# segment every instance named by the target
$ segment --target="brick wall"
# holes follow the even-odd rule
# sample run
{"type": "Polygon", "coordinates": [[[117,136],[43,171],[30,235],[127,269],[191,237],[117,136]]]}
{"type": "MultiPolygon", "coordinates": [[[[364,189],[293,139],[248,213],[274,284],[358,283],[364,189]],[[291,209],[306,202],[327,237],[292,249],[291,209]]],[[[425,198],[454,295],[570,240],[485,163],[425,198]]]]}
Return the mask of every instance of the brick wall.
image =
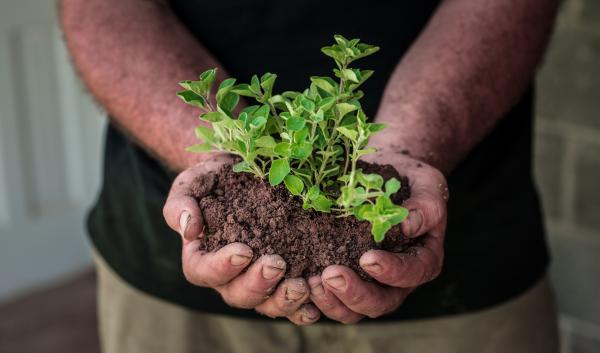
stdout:
{"type": "Polygon", "coordinates": [[[547,227],[553,255],[552,276],[561,313],[561,323],[564,353],[577,353],[600,352],[600,0],[564,0],[554,36],[538,79],[536,134],[536,160],[535,171],[545,210],[547,227]]]}

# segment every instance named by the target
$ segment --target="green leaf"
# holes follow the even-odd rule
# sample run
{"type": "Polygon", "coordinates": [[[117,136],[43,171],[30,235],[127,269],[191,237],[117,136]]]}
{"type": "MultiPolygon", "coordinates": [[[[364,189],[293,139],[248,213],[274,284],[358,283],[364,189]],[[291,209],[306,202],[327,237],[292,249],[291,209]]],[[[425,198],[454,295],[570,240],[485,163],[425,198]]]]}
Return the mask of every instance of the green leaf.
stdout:
{"type": "Polygon", "coordinates": [[[267,104],[260,106],[259,108],[254,111],[253,115],[256,116],[261,116],[267,118],[269,117],[270,108],[267,104]]]}
{"type": "Polygon", "coordinates": [[[359,108],[355,105],[347,103],[339,103],[335,105],[339,115],[339,117],[343,117],[347,114],[354,111],[358,110],[359,108]]]}
{"type": "Polygon", "coordinates": [[[338,49],[333,46],[328,46],[330,47],[322,47],[321,52],[330,57],[334,59],[338,64],[338,66],[341,66],[341,62],[344,60],[343,53],[341,53],[338,49]]]}
{"type": "Polygon", "coordinates": [[[262,156],[270,158],[273,157],[277,157],[272,148],[260,147],[255,150],[255,152],[256,154],[262,156]]]}
{"type": "Polygon", "coordinates": [[[304,128],[306,122],[305,122],[304,118],[297,116],[291,116],[286,122],[286,126],[288,130],[293,131],[298,131],[304,128]]]}
{"type": "Polygon", "coordinates": [[[334,97],[326,97],[319,102],[319,107],[318,105],[319,110],[326,111],[330,110],[332,108],[336,101],[334,97]]]}
{"type": "Polygon", "coordinates": [[[388,209],[392,209],[397,206],[393,204],[389,197],[383,195],[377,197],[375,203],[375,210],[380,214],[384,214],[388,209]]]}
{"type": "Polygon", "coordinates": [[[256,116],[251,120],[250,125],[253,128],[258,128],[264,125],[267,121],[266,117],[262,116],[256,116]]]}
{"type": "Polygon", "coordinates": [[[315,103],[309,99],[303,96],[301,96],[300,101],[300,103],[305,110],[309,112],[314,112],[315,108],[315,103]]]}
{"type": "Polygon", "coordinates": [[[228,92],[228,93],[224,95],[218,103],[219,107],[226,111],[227,111],[231,112],[239,102],[239,95],[236,94],[232,92],[228,92]]]}
{"type": "Polygon", "coordinates": [[[309,134],[309,129],[306,127],[304,127],[304,128],[294,133],[293,138],[296,143],[304,143],[307,138],[309,134]]]}
{"type": "Polygon", "coordinates": [[[206,143],[216,143],[215,138],[214,131],[210,128],[203,125],[200,125],[196,127],[195,132],[197,137],[202,140],[206,143]]]}
{"type": "Polygon", "coordinates": [[[310,78],[310,79],[315,85],[331,95],[335,95],[337,93],[336,90],[336,85],[337,85],[334,81],[327,77],[322,77],[314,76],[310,78]]]}
{"type": "Polygon", "coordinates": [[[272,186],[279,185],[290,172],[290,168],[288,160],[285,158],[281,159],[277,159],[272,162],[269,172],[269,181],[272,186]]]}
{"type": "Polygon", "coordinates": [[[356,130],[352,130],[346,127],[338,127],[336,130],[343,135],[353,141],[356,141],[358,133],[356,130]]]}
{"type": "Polygon", "coordinates": [[[311,201],[312,207],[316,210],[322,212],[329,213],[332,205],[332,201],[330,200],[325,196],[321,194],[311,201]]]}
{"type": "Polygon", "coordinates": [[[260,85],[260,81],[257,75],[253,75],[251,79],[251,83],[249,87],[251,91],[257,94],[261,94],[260,85]]]}
{"type": "Polygon", "coordinates": [[[349,207],[354,197],[354,189],[350,187],[346,186],[342,186],[340,190],[341,194],[338,200],[337,199],[338,204],[344,207],[349,207]]]}
{"type": "Polygon", "coordinates": [[[398,191],[401,187],[401,183],[396,178],[392,177],[387,181],[385,183],[385,194],[388,198],[389,197],[398,191]]]}
{"type": "Polygon", "coordinates": [[[366,126],[368,126],[368,130],[372,133],[375,133],[384,129],[386,126],[385,124],[377,123],[370,123],[366,126]]]}
{"type": "Polygon", "coordinates": [[[312,153],[313,149],[312,144],[308,143],[301,143],[303,144],[292,145],[291,148],[291,156],[296,159],[303,160],[309,157],[312,153]]]}
{"type": "Polygon", "coordinates": [[[236,80],[232,78],[228,78],[220,83],[216,96],[217,104],[222,106],[222,102],[226,95],[227,95],[232,92],[231,91],[236,80]]]}
{"type": "Polygon", "coordinates": [[[177,97],[178,96],[184,101],[188,104],[202,108],[205,108],[206,104],[205,99],[201,96],[191,91],[179,91],[181,92],[177,92],[177,97]]]}
{"type": "Polygon", "coordinates": [[[279,142],[274,148],[274,152],[278,154],[279,155],[286,157],[290,156],[291,151],[290,146],[290,144],[285,142],[279,142]]]}
{"type": "Polygon", "coordinates": [[[209,89],[215,81],[217,69],[209,69],[200,74],[199,77],[200,81],[201,81],[207,85],[205,86],[209,89]]]}
{"type": "Polygon", "coordinates": [[[317,198],[321,193],[318,186],[314,185],[310,187],[306,195],[306,196],[309,200],[313,200],[317,198]]]}
{"type": "Polygon", "coordinates": [[[365,148],[367,149],[362,149],[357,151],[357,153],[359,157],[365,155],[373,153],[377,151],[375,148],[365,148]]]}
{"type": "Polygon", "coordinates": [[[355,72],[351,69],[343,69],[338,72],[339,74],[338,78],[339,77],[345,80],[356,83],[359,83],[360,81],[355,72]]]}
{"type": "Polygon", "coordinates": [[[295,176],[290,174],[291,175],[287,175],[284,179],[284,183],[288,190],[294,195],[300,195],[304,189],[304,185],[301,179],[295,176]]]}
{"type": "Polygon", "coordinates": [[[249,164],[245,161],[241,161],[241,162],[234,164],[232,168],[234,172],[243,172],[251,170],[249,164]]]}
{"type": "Polygon", "coordinates": [[[323,110],[321,109],[319,109],[315,114],[311,116],[312,120],[313,120],[316,122],[320,122],[324,120],[325,115],[323,110]]]}
{"type": "Polygon", "coordinates": [[[262,136],[258,138],[255,141],[257,147],[262,147],[271,148],[275,147],[276,143],[275,139],[271,136],[262,136]]]}
{"type": "Polygon", "coordinates": [[[366,203],[364,204],[354,208],[353,210],[353,214],[360,220],[371,220],[373,217],[374,207],[372,204],[366,203]]]}
{"type": "Polygon", "coordinates": [[[391,209],[386,210],[386,217],[388,218],[388,222],[393,225],[399,224],[403,221],[408,217],[409,213],[408,209],[407,209],[403,207],[394,205],[395,206],[391,209]]]}
{"type": "Polygon", "coordinates": [[[361,172],[357,172],[357,178],[358,182],[366,188],[369,189],[373,189],[380,190],[383,185],[383,179],[380,175],[376,174],[365,174],[361,172]]]}
{"type": "Polygon", "coordinates": [[[238,94],[242,96],[257,98],[257,94],[253,92],[248,84],[240,84],[238,85],[237,85],[231,89],[231,92],[238,94]]]}
{"type": "Polygon", "coordinates": [[[364,203],[367,199],[367,195],[366,190],[362,187],[356,187],[355,190],[354,198],[352,201],[352,206],[356,207],[364,203]]]}
{"type": "Polygon", "coordinates": [[[348,46],[348,40],[344,37],[342,35],[336,34],[335,36],[334,34],[334,39],[338,44],[344,48],[348,46]]]}
{"type": "Polygon", "coordinates": [[[200,119],[204,121],[211,122],[218,122],[222,120],[223,118],[223,114],[220,112],[208,112],[199,116],[200,119]]]}
{"type": "Polygon", "coordinates": [[[186,151],[191,152],[197,153],[206,152],[212,150],[212,146],[211,145],[207,143],[202,143],[204,144],[197,144],[190,146],[186,148],[186,151]]]}
{"type": "Polygon", "coordinates": [[[272,89],[276,78],[277,78],[277,75],[270,73],[265,73],[261,78],[261,86],[267,95],[268,96],[270,97],[272,93],[272,89]]]}
{"type": "Polygon", "coordinates": [[[373,223],[372,225],[371,232],[374,237],[375,243],[379,243],[384,240],[385,234],[391,228],[391,224],[389,222],[376,219],[373,223]]]}

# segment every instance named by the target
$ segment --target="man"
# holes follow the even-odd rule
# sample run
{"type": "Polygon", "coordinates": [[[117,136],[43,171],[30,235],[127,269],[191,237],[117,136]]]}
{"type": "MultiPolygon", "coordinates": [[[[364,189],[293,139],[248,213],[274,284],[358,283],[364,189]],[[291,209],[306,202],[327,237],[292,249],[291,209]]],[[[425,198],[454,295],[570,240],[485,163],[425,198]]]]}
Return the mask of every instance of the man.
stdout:
{"type": "Polygon", "coordinates": [[[546,274],[548,259],[538,202],[531,175],[532,79],[550,34],[557,4],[552,0],[455,0],[384,3],[357,1],[259,1],[61,0],[61,21],[74,63],[91,92],[111,115],[107,136],[104,187],[89,220],[90,233],[98,254],[101,338],[105,352],[280,351],[409,352],[557,352],[556,318],[546,274]],[[188,154],[183,148],[197,142],[193,134],[197,112],[176,100],[177,80],[191,79],[206,68],[219,67],[220,81],[230,75],[245,81],[252,73],[278,72],[278,90],[296,90],[305,86],[310,75],[327,74],[331,64],[317,49],[329,43],[334,32],[381,46],[381,52],[362,63],[377,72],[364,88],[363,106],[368,114],[389,127],[370,142],[380,150],[369,159],[390,164],[411,178],[413,194],[407,203],[411,215],[402,227],[407,235],[421,238],[424,245],[414,256],[374,251],[362,255],[360,264],[378,283],[363,282],[348,267],[332,266],[308,281],[292,279],[281,281],[286,265],[278,255],[266,256],[249,266],[252,250],[243,244],[231,244],[214,253],[200,253],[196,239],[202,235],[202,217],[194,200],[188,197],[189,180],[229,162],[227,154],[188,154]],[[183,247],[165,224],[160,214],[175,173],[185,170],[176,180],[163,212],[169,226],[182,235],[183,247]],[[452,195],[446,212],[446,175],[452,195]],[[303,328],[265,316],[286,318],[303,328]],[[336,325],[363,321],[357,326],[336,325]]]}

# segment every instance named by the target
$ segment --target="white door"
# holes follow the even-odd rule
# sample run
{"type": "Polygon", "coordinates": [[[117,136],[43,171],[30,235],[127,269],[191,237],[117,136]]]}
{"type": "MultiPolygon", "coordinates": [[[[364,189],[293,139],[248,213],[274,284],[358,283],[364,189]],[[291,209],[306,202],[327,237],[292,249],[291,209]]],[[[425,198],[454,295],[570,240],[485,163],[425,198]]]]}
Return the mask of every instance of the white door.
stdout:
{"type": "Polygon", "coordinates": [[[83,224],[85,212],[95,198],[100,178],[101,143],[104,123],[103,116],[85,93],[82,85],[77,79],[70,65],[57,22],[57,6],[54,0],[0,0],[0,300],[36,285],[58,278],[76,270],[89,262],[89,252],[83,224]]]}

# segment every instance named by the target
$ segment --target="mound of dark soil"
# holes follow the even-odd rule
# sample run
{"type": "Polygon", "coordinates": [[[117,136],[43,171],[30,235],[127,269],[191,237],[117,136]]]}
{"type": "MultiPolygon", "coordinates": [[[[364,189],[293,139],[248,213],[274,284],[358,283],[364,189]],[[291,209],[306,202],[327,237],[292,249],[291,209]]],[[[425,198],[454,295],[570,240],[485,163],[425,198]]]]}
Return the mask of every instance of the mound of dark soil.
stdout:
{"type": "MultiPolygon", "coordinates": [[[[373,240],[368,222],[358,220],[354,217],[339,218],[334,215],[302,209],[302,200],[291,195],[284,186],[271,187],[268,183],[247,173],[234,173],[229,165],[217,172],[197,178],[194,183],[193,190],[194,195],[208,195],[198,200],[205,222],[205,233],[201,246],[204,250],[213,251],[233,242],[241,242],[250,246],[254,252],[254,260],[264,254],[278,254],[283,257],[287,264],[286,277],[308,277],[322,272],[325,267],[334,264],[344,265],[353,269],[363,278],[367,279],[368,275],[359,267],[359,259],[362,254],[371,249],[377,248],[400,253],[408,247],[410,241],[402,235],[399,225],[394,227],[387,233],[384,241],[378,246],[373,240]]],[[[399,204],[410,196],[408,179],[400,176],[394,168],[388,165],[382,165],[362,163],[361,168],[368,173],[378,173],[386,179],[394,177],[401,181],[402,187],[392,198],[395,204],[399,204]]]]}

